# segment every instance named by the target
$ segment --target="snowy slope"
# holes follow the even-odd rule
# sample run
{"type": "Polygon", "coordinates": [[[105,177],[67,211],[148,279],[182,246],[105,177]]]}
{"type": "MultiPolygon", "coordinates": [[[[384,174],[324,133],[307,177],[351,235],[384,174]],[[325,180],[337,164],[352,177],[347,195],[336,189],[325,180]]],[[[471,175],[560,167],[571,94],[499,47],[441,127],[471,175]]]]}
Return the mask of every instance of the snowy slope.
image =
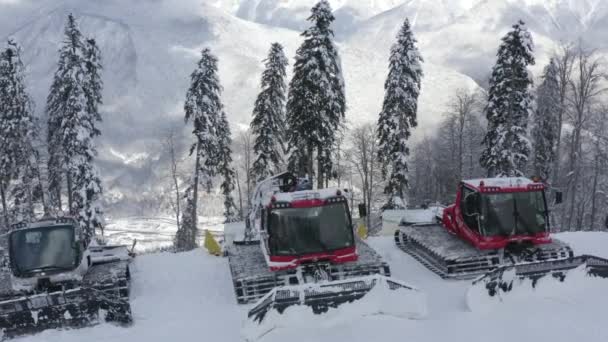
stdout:
{"type": "MultiPolygon", "coordinates": [[[[394,276],[425,290],[428,298],[428,317],[421,320],[408,320],[382,315],[351,317],[347,320],[320,321],[306,314],[299,315],[298,323],[272,331],[260,340],[266,342],[303,341],[333,342],[398,341],[435,342],[440,341],[540,341],[569,342],[573,341],[602,342],[608,340],[608,332],[604,324],[605,308],[608,303],[604,284],[598,289],[591,280],[582,284],[595,292],[587,293],[571,289],[569,298],[549,297],[531,293],[525,303],[498,305],[490,312],[468,312],[465,306],[464,294],[468,286],[467,281],[444,281],[395,247],[391,237],[370,239],[371,245],[382,254],[391,267],[394,276]]],[[[84,329],[68,331],[49,331],[15,340],[19,342],[79,342],[85,340],[90,342],[115,341],[148,342],[216,340],[215,341],[243,341],[241,331],[248,306],[238,306],[235,302],[226,258],[212,257],[200,251],[181,254],[156,254],[137,257],[133,264],[132,305],[135,322],[131,328],[121,328],[106,324],[84,329]]],[[[586,250],[608,245],[608,233],[577,233],[560,235],[561,239],[574,243],[577,250],[586,250]]],[[[608,257],[605,247],[602,256],[608,257]]]]}

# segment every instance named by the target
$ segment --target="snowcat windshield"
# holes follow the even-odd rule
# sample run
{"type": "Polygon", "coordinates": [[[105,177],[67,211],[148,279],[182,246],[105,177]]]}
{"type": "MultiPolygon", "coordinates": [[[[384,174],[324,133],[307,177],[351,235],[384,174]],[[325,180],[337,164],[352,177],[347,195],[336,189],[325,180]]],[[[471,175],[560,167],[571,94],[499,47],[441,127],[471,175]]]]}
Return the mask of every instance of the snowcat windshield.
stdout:
{"type": "Polygon", "coordinates": [[[58,226],[52,228],[46,227],[16,231],[11,234],[10,239],[10,249],[12,265],[17,274],[25,274],[44,271],[70,270],[76,267],[76,251],[73,246],[74,240],[74,228],[71,226],[58,226]]]}
{"type": "Polygon", "coordinates": [[[491,236],[531,235],[544,232],[548,230],[547,221],[547,211],[545,199],[542,191],[534,191],[530,192],[500,193],[482,195],[482,224],[485,231],[485,235],[491,236]]]}
{"type": "Polygon", "coordinates": [[[272,255],[298,255],[325,252],[354,246],[354,236],[347,208],[344,203],[337,203],[319,207],[275,209],[271,211],[269,217],[270,247],[272,255]]]}

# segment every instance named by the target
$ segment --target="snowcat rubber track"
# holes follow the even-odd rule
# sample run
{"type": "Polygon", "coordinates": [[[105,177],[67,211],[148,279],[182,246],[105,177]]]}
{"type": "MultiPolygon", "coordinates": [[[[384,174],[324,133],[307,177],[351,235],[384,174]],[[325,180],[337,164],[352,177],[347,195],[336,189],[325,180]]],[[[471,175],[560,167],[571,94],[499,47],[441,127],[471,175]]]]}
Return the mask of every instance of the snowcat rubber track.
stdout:
{"type": "Polygon", "coordinates": [[[551,276],[562,281],[568,276],[568,271],[572,270],[582,265],[584,265],[588,275],[595,277],[608,278],[608,259],[587,255],[583,255],[562,260],[549,261],[501,267],[480,277],[474,281],[472,285],[484,284],[489,296],[494,296],[499,292],[510,292],[513,288],[513,280],[512,276],[508,279],[503,277],[507,271],[515,270],[515,278],[523,279],[526,278],[532,280],[532,287],[534,288],[538,280],[547,276],[551,276]]]}
{"type": "Polygon", "coordinates": [[[113,322],[126,326],[132,322],[132,317],[129,301],[130,277],[128,265],[128,261],[119,261],[95,265],[90,268],[79,287],[46,293],[38,293],[29,295],[19,294],[13,294],[11,298],[3,297],[0,303],[0,331],[2,331],[1,340],[23,335],[36,333],[47,329],[68,328],[78,328],[97,324],[102,321],[113,322]]]}
{"type": "Polygon", "coordinates": [[[330,281],[343,280],[351,278],[378,274],[390,277],[390,268],[375,251],[362,241],[357,241],[358,261],[341,264],[319,263],[309,267],[305,265],[293,270],[271,272],[268,268],[259,244],[234,244],[228,252],[229,262],[236,297],[239,304],[245,304],[255,302],[277,287],[307,283],[302,275],[319,267],[327,274],[330,281]]]}
{"type": "Polygon", "coordinates": [[[320,284],[314,284],[310,287],[298,285],[281,287],[275,289],[269,293],[253,308],[248,313],[248,318],[257,323],[261,323],[270,310],[275,309],[280,315],[289,307],[295,305],[305,305],[312,308],[313,314],[321,314],[326,312],[331,308],[336,308],[343,304],[352,302],[363,297],[383,280],[388,286],[389,290],[403,289],[416,290],[406,285],[396,282],[388,278],[378,275],[348,280],[331,282],[320,284]]]}
{"type": "Polygon", "coordinates": [[[573,252],[569,246],[556,239],[550,244],[537,246],[537,252],[530,256],[516,260],[511,260],[498,251],[481,251],[447,232],[443,227],[437,224],[417,224],[399,227],[395,232],[394,238],[397,246],[405,252],[409,254],[429,269],[444,279],[452,279],[463,280],[472,279],[513,263],[522,264],[565,260],[573,257],[573,252]]]}

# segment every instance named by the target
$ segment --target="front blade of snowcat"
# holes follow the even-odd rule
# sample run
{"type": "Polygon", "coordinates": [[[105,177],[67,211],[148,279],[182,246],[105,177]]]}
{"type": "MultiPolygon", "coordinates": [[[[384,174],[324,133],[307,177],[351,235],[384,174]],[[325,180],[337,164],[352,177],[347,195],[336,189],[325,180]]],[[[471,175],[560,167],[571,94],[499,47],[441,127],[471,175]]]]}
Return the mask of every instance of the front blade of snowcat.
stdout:
{"type": "Polygon", "coordinates": [[[274,289],[261,299],[248,313],[249,321],[260,325],[273,309],[281,315],[287,308],[297,305],[311,307],[313,314],[321,314],[346,303],[351,303],[362,298],[375,288],[380,287],[384,290],[396,291],[403,290],[416,293],[417,303],[413,303],[414,308],[408,308],[412,316],[423,317],[426,313],[426,299],[420,290],[398,281],[381,275],[367,276],[332,282],[279,287],[274,289]]]}
{"type": "Polygon", "coordinates": [[[554,279],[559,282],[564,282],[568,277],[570,273],[580,269],[584,272],[587,277],[596,277],[608,279],[608,259],[587,255],[583,255],[566,259],[520,264],[509,266],[501,267],[486,274],[476,279],[472,284],[467,293],[467,301],[470,309],[474,311],[474,296],[480,295],[495,298],[500,301],[502,297],[507,296],[513,291],[522,286],[527,286],[534,289],[541,280],[545,278],[554,279]]]}
{"type": "Polygon", "coordinates": [[[16,336],[35,333],[46,329],[69,328],[76,328],[98,324],[102,321],[113,322],[123,325],[129,325],[132,321],[131,311],[129,303],[126,299],[120,298],[92,288],[78,288],[69,290],[19,297],[0,301],[0,328],[2,339],[10,338],[16,336]]]}

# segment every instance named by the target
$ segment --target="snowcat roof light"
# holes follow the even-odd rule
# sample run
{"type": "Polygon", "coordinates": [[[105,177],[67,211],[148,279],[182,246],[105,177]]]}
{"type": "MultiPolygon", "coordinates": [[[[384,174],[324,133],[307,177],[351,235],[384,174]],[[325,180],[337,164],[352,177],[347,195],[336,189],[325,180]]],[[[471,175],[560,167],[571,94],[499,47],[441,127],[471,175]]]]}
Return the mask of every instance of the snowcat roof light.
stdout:
{"type": "Polygon", "coordinates": [[[530,190],[542,190],[544,189],[544,185],[542,184],[530,184],[526,187],[530,190]]]}

